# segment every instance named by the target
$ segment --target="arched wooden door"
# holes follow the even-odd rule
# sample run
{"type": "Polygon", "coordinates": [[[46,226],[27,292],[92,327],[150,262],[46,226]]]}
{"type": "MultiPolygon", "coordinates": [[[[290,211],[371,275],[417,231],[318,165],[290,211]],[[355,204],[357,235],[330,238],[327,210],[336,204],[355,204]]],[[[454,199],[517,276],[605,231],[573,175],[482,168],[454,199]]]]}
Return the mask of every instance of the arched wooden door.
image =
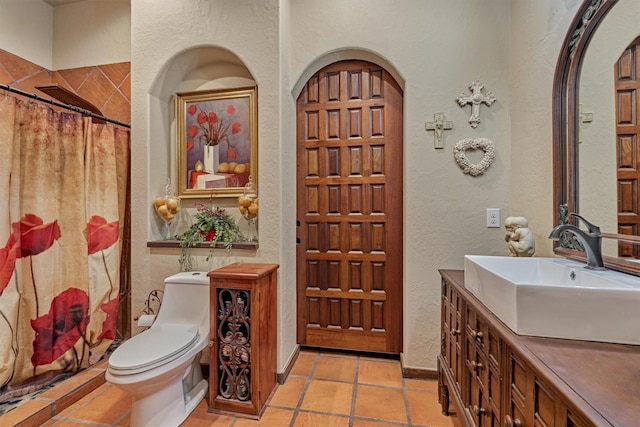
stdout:
{"type": "MultiPolygon", "coordinates": [[[[618,199],[618,233],[640,236],[640,157],[639,153],[640,135],[640,125],[637,120],[640,109],[640,59],[640,36],[622,53],[614,68],[616,95],[617,175],[618,199]]],[[[625,257],[640,258],[640,245],[623,242],[619,242],[619,257],[625,257]]]]}
{"type": "Polygon", "coordinates": [[[379,66],[365,61],[341,61],[325,67],[309,79],[297,101],[297,325],[298,343],[302,345],[379,352],[400,353],[402,348],[403,169],[402,91],[391,75],[379,66]]]}

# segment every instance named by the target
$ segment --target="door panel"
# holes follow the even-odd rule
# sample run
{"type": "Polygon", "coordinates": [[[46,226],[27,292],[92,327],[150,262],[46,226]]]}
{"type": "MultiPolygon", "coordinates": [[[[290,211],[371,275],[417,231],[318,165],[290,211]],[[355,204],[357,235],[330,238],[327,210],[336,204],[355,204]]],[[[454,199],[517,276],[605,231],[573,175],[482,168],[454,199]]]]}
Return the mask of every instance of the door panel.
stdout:
{"type": "Polygon", "coordinates": [[[355,350],[400,353],[402,344],[402,92],[389,73],[374,64],[362,61],[343,61],[326,67],[310,78],[297,100],[297,203],[298,233],[297,260],[298,342],[305,345],[355,350]]]}
{"type": "MultiPolygon", "coordinates": [[[[623,234],[640,235],[640,211],[638,203],[640,188],[640,160],[638,156],[640,129],[638,121],[638,111],[640,99],[640,60],[637,56],[640,52],[640,38],[638,38],[625,50],[615,66],[616,108],[616,132],[618,207],[618,233],[623,234]]],[[[627,257],[640,258],[640,245],[634,245],[630,243],[619,242],[619,257],[627,257]]]]}

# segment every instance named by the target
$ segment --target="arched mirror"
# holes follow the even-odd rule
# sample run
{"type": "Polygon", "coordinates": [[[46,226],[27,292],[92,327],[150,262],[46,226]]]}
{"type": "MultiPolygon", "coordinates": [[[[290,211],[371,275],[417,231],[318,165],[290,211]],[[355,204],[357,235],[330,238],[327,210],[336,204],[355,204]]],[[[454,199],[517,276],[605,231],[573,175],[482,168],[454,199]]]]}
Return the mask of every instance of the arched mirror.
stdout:
{"type": "MultiPolygon", "coordinates": [[[[601,228],[603,235],[603,253],[606,267],[640,276],[640,122],[640,46],[640,2],[636,0],[586,0],[580,7],[565,38],[555,73],[553,105],[554,133],[554,223],[558,224],[565,221],[561,206],[566,205],[566,211],[577,212],[601,228]]],[[[583,253],[556,245],[555,253],[572,258],[583,258],[583,253]]]]}

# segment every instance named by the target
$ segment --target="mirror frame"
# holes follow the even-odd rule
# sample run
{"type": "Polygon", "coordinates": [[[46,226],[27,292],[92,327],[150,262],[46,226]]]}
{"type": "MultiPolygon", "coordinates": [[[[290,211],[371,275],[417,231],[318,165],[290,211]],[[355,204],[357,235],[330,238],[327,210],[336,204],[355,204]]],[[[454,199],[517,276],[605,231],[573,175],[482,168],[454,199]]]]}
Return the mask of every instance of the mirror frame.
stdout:
{"type": "MultiPolygon", "coordinates": [[[[579,212],[578,185],[578,144],[577,140],[578,130],[579,79],[585,52],[594,33],[608,13],[619,0],[585,0],[578,10],[564,39],[557,63],[554,77],[552,106],[553,122],[553,226],[561,223],[559,208],[562,204],[566,204],[569,212],[579,212]]],[[[615,257],[603,257],[604,265],[610,269],[640,276],[640,264],[615,257]]],[[[554,242],[554,254],[586,262],[586,257],[584,253],[560,247],[558,242],[554,242]]],[[[620,234],[602,232],[603,238],[640,243],[640,237],[620,234]]]]}

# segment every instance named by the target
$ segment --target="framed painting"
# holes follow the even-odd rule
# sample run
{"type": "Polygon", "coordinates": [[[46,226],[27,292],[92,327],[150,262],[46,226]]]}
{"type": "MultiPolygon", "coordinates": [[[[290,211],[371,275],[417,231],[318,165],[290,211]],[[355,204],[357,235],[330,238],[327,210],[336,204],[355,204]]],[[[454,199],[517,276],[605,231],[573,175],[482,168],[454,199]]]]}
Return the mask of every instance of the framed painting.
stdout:
{"type": "Polygon", "coordinates": [[[253,182],[257,184],[257,89],[253,87],[176,93],[177,154],[178,196],[185,198],[220,197],[232,197],[241,195],[251,175],[253,182]]]}

